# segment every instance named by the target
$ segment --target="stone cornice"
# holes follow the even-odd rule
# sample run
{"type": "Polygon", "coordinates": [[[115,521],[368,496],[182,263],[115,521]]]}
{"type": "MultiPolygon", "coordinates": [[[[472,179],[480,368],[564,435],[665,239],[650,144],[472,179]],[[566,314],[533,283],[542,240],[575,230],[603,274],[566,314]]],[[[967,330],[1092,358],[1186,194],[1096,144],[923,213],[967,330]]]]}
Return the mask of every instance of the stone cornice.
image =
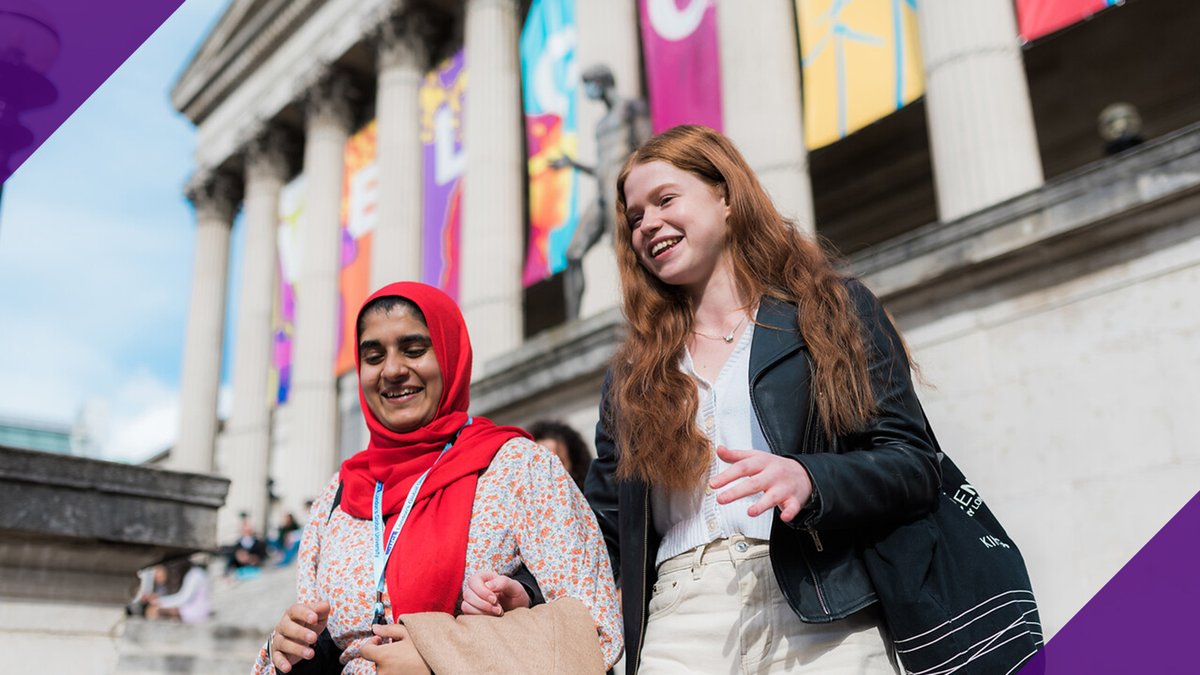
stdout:
{"type": "Polygon", "coordinates": [[[863,277],[880,297],[896,305],[952,296],[1113,241],[1175,222],[1190,209],[1194,213],[1200,200],[1200,125],[1193,125],[1113,158],[1102,160],[1057,178],[1035,190],[954,221],[931,224],[862,251],[849,259],[850,273],[863,277]]]}

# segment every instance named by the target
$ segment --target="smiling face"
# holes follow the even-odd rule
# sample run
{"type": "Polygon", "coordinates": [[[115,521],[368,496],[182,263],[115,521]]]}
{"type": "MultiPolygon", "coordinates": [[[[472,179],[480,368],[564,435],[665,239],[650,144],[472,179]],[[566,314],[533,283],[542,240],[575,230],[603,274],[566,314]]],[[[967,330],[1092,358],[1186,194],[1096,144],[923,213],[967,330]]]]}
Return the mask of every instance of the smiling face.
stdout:
{"type": "Polygon", "coordinates": [[[389,310],[379,309],[370,311],[362,316],[359,340],[359,378],[363,397],[376,419],[391,431],[405,433],[420,428],[433,420],[443,393],[443,379],[427,326],[404,305],[389,310]]]}
{"type": "Polygon", "coordinates": [[[633,166],[624,182],[626,217],[629,224],[631,245],[641,264],[664,283],[684,287],[694,292],[702,289],[718,267],[726,263],[727,220],[730,210],[720,188],[707,183],[695,175],[665,162],[656,160],[633,166]]]}

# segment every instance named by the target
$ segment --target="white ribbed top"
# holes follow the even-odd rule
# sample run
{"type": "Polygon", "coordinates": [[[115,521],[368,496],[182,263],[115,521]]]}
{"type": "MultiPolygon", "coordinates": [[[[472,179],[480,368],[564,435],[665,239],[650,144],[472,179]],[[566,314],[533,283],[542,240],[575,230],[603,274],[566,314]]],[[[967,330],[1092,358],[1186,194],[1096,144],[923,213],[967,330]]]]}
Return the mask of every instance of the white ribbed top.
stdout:
{"type": "Polygon", "coordinates": [[[712,462],[703,484],[691,491],[669,491],[654,487],[651,492],[652,509],[655,529],[663,538],[657,554],[656,565],[679,554],[716,540],[738,534],[767,541],[770,535],[772,512],[768,511],[755,518],[748,517],[747,510],[762,494],[757,493],[726,505],[716,503],[717,492],[708,488],[708,480],[730,466],[715,456],[715,449],[719,444],[732,449],[768,449],[759,421],[752,407],[749,389],[750,349],[755,325],[752,320],[719,373],[715,383],[710,383],[696,373],[690,354],[686,349],[679,367],[696,382],[700,402],[695,422],[708,439],[713,452],[712,462]]]}

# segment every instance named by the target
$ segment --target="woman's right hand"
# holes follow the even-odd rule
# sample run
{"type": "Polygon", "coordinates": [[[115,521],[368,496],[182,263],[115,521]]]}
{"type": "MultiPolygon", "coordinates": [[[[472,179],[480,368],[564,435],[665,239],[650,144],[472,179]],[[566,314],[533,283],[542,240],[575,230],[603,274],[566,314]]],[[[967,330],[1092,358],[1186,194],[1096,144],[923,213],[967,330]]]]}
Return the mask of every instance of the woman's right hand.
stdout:
{"type": "Polygon", "coordinates": [[[296,603],[287,609],[276,626],[269,645],[271,662],[278,672],[289,673],[294,665],[301,660],[314,658],[315,654],[313,648],[320,634],[325,628],[331,608],[328,602],[323,601],[313,604],[296,603]]]}

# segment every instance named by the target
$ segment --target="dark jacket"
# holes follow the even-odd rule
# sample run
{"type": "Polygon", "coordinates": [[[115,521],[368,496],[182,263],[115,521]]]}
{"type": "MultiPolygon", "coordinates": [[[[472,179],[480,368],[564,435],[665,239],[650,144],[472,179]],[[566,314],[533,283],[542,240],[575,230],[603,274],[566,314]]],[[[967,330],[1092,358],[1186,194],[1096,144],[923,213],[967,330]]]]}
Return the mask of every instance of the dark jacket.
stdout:
{"type": "MultiPolygon", "coordinates": [[[[814,486],[814,498],[790,524],[782,523],[776,509],[770,537],[770,556],[775,576],[790,606],[804,622],[823,623],[841,619],[877,601],[859,554],[864,544],[890,527],[924,514],[935,504],[940,483],[938,463],[910,377],[909,363],[902,343],[878,300],[859,281],[846,282],[868,343],[870,376],[878,413],[863,430],[832,439],[822,431],[812,392],[810,355],[797,324],[796,306],[767,297],[761,300],[750,355],[750,399],[772,453],[796,459],[807,468],[814,486]]],[[[597,516],[622,587],[626,658],[634,673],[638,666],[659,538],[651,523],[649,486],[641,481],[619,481],[614,477],[619,454],[614,427],[621,417],[610,407],[606,377],[596,438],[597,457],[588,475],[585,492],[597,516]]]]}

